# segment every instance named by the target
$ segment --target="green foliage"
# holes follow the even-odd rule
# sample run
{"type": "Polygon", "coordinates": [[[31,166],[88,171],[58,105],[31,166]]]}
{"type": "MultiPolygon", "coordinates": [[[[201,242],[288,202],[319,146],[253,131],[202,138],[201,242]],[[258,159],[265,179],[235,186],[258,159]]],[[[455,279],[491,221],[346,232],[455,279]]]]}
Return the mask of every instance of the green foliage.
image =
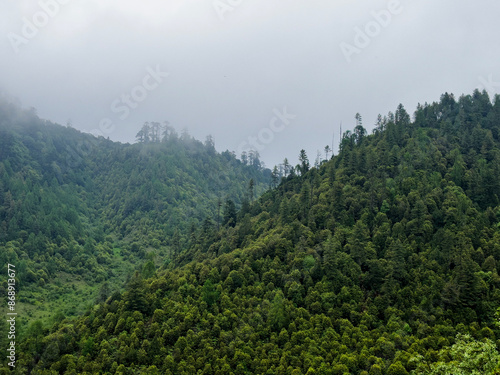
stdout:
{"type": "Polygon", "coordinates": [[[274,297],[270,308],[269,315],[270,324],[273,329],[278,332],[284,327],[288,326],[288,317],[285,310],[285,302],[284,304],[285,299],[283,294],[281,290],[278,290],[274,297]]]}
{"type": "Polygon", "coordinates": [[[220,294],[210,279],[207,279],[204,284],[201,292],[202,294],[202,300],[209,306],[213,305],[214,304],[218,301],[220,294]]]}
{"type": "MultiPolygon", "coordinates": [[[[20,344],[21,362],[33,373],[73,371],[77,373],[254,374],[327,374],[496,373],[499,357],[494,343],[500,338],[494,311],[500,306],[500,278],[496,267],[500,258],[500,102],[491,103],[484,92],[456,99],[445,93],[440,102],[418,106],[413,123],[403,106],[379,121],[373,135],[368,135],[358,115],[355,129],[343,135],[339,154],[311,169],[303,152],[296,174],[290,169],[279,185],[256,199],[258,182],[254,165],[240,165],[245,176],[238,185],[239,201],[227,192],[235,180],[215,177],[211,151],[196,153],[202,170],[187,162],[192,149],[175,138],[124,147],[111,144],[108,152],[117,163],[106,169],[94,159],[88,182],[103,189],[103,196],[85,207],[90,212],[98,206],[106,226],[101,234],[84,211],[78,211],[82,227],[92,230],[75,241],[72,258],[98,269],[97,255],[104,265],[107,256],[135,258],[150,264],[138,269],[123,291],[116,292],[75,320],[60,320],[20,344]],[[195,190],[175,189],[161,182],[178,175],[172,182],[183,187],[178,181],[201,177],[200,187],[227,182],[224,194],[193,196],[195,190]],[[220,197],[226,197],[221,228],[217,228],[220,197]],[[166,144],[179,156],[169,161],[166,144]],[[168,207],[178,200],[178,215],[168,207]],[[195,214],[192,202],[201,204],[195,214]]],[[[24,260],[21,250],[31,236],[14,228],[19,236],[6,240],[0,255],[24,260]]],[[[31,278],[52,280],[49,266],[37,267],[27,262],[31,278]]],[[[2,216],[15,215],[17,198],[4,192],[2,216]]],[[[57,258],[57,247],[50,247],[53,237],[47,236],[48,243],[40,255],[57,258]]]]}
{"type": "MultiPolygon", "coordinates": [[[[202,143],[187,135],[179,138],[171,127],[161,131],[162,124],[152,122],[144,125],[147,135],[140,144],[121,144],[86,134],[39,119],[33,111],[25,111],[8,102],[0,101],[0,264],[15,263],[19,270],[18,277],[27,292],[22,297],[27,319],[31,321],[40,318],[47,320],[53,307],[62,308],[67,315],[82,313],[93,301],[103,302],[114,291],[122,289],[127,277],[143,263],[143,278],[152,277],[159,265],[168,265],[178,255],[192,244],[208,237],[196,232],[191,243],[189,227],[199,228],[205,219],[215,219],[217,214],[217,197],[226,196],[232,205],[227,213],[230,227],[235,225],[237,207],[246,195],[249,181],[254,181],[254,195],[259,196],[269,184],[270,172],[261,168],[260,163],[250,166],[243,165],[231,152],[215,153],[213,140],[202,143]],[[108,292],[100,293],[100,284],[107,282],[108,292]],[[146,258],[153,250],[158,257],[150,261],[146,258]],[[42,310],[35,304],[43,304],[42,310]]],[[[184,261],[190,260],[189,253],[184,261]]]]}
{"type": "Polygon", "coordinates": [[[237,217],[237,213],[236,206],[233,200],[229,199],[225,200],[224,210],[223,223],[224,225],[228,225],[234,227],[236,224],[237,217]]]}
{"type": "MultiPolygon", "coordinates": [[[[500,370],[500,354],[497,350],[496,346],[491,340],[487,339],[483,341],[474,340],[469,334],[464,335],[458,334],[454,345],[449,348],[442,349],[438,356],[446,359],[435,363],[420,363],[414,372],[415,374],[444,375],[452,374],[461,375],[489,375],[498,374],[500,370]]],[[[423,359],[421,356],[414,360],[419,362],[423,359]]]]}

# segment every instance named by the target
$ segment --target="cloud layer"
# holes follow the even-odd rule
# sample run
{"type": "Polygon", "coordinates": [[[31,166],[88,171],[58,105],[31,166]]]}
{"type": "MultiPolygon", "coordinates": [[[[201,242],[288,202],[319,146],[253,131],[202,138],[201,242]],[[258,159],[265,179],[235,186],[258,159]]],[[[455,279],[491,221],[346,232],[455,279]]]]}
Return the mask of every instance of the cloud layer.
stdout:
{"type": "Polygon", "coordinates": [[[496,24],[500,3],[490,0],[473,3],[465,0],[419,1],[376,0],[338,1],[219,0],[197,1],[150,1],[44,0],[38,1],[10,0],[0,4],[0,70],[0,88],[29,106],[36,107],[40,116],[64,124],[70,119],[74,127],[86,131],[100,131],[114,140],[132,143],[143,121],[168,121],[179,130],[186,127],[197,139],[213,134],[218,150],[236,150],[244,142],[266,132],[277,111],[285,108],[296,117],[283,129],[259,144],[262,158],[269,167],[287,157],[295,162],[300,149],[305,147],[311,160],[335,137],[338,143],[340,122],[344,131],[353,128],[355,112],[362,113],[365,128],[371,129],[378,113],[385,114],[402,102],[410,113],[419,102],[438,100],[442,92],[467,93],[482,86],[492,93],[499,91],[500,41],[496,24]],[[160,81],[151,76],[151,70],[165,73],[160,81]],[[117,102],[130,111],[117,111],[117,102]]]}

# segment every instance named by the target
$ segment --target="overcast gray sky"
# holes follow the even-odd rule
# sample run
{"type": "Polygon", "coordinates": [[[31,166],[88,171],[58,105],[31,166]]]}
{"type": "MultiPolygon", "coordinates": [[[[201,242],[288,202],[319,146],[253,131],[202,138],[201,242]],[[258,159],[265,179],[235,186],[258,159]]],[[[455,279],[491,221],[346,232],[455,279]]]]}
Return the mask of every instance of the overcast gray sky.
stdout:
{"type": "Polygon", "coordinates": [[[179,130],[187,128],[192,135],[202,140],[209,134],[213,135],[218,150],[243,150],[252,142],[269,168],[287,157],[296,164],[300,149],[305,148],[312,163],[318,151],[331,142],[333,133],[338,144],[340,122],[344,131],[353,129],[355,112],[362,113],[364,127],[371,130],[378,114],[394,111],[401,102],[411,114],[418,103],[437,101],[442,93],[469,94],[476,88],[485,88],[491,93],[500,92],[500,38],[498,24],[500,2],[492,0],[469,1],[463,0],[333,0],[329,1],[311,0],[135,0],[3,0],[0,4],[0,90],[20,99],[24,107],[35,107],[40,117],[64,124],[70,119],[74,127],[83,131],[101,133],[117,141],[134,142],[135,135],[144,121],[167,121],[179,130]]]}

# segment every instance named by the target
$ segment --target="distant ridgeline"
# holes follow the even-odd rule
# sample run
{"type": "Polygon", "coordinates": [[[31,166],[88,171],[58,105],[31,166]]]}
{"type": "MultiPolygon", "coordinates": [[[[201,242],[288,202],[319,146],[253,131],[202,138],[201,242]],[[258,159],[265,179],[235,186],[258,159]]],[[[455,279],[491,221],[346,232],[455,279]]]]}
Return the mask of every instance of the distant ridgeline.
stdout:
{"type": "MultiPolygon", "coordinates": [[[[194,139],[185,132],[178,138],[172,128],[160,142],[135,144],[120,144],[39,119],[34,110],[25,111],[8,102],[0,102],[0,263],[3,271],[8,262],[15,264],[23,291],[19,296],[27,310],[24,319],[47,318],[57,309],[65,315],[76,313],[111,291],[121,288],[125,279],[148,263],[148,272],[169,263],[183,249],[209,229],[215,230],[222,220],[224,204],[232,204],[235,210],[253,196],[259,196],[270,186],[270,171],[259,165],[245,165],[228,151],[221,153],[216,152],[212,139],[204,144],[194,139]],[[100,297],[98,286],[108,281],[100,297]]],[[[6,296],[4,277],[0,284],[0,296],[6,296]]],[[[6,338],[1,331],[0,344],[6,338]]]]}
{"type": "MultiPolygon", "coordinates": [[[[95,259],[94,266],[113,273],[109,259],[138,253],[149,261],[129,279],[125,292],[101,293],[100,302],[74,321],[58,315],[50,327],[36,322],[30,325],[19,348],[19,366],[34,374],[383,374],[495,374],[499,369],[497,310],[500,305],[500,278],[496,269],[500,256],[500,97],[492,104],[486,92],[459,97],[444,93],[439,102],[417,106],[413,121],[401,104],[394,113],[379,118],[372,134],[368,135],[358,115],[354,129],[343,134],[338,154],[311,167],[304,150],[299,155],[300,164],[286,173],[275,186],[253,201],[248,193],[248,176],[262,183],[258,170],[242,165],[228,153],[211,157],[212,147],[189,140],[189,148],[180,136],[150,145],[120,145],[106,141],[82,162],[80,180],[68,169],[58,173],[50,158],[61,158],[55,136],[25,134],[13,136],[10,144],[11,162],[2,155],[2,222],[6,235],[3,254],[18,254],[18,261],[43,258],[29,265],[36,281],[48,273],[47,259],[64,262],[78,273],[84,259],[95,259]],[[201,217],[215,218],[213,186],[247,196],[238,210],[233,200],[224,201],[219,226],[201,217]],[[46,245],[31,245],[37,210],[47,218],[38,223],[46,245]],[[214,178],[225,162],[246,182],[227,176],[214,178]],[[193,208],[201,209],[199,225],[188,224],[193,208]],[[164,215],[170,205],[175,221],[164,215]],[[18,211],[26,216],[11,224],[18,211]],[[159,268],[166,254],[171,261],[159,268]],[[171,184],[164,184],[173,175],[179,175],[171,184]]],[[[84,136],[70,129],[58,129],[68,140],[84,136]]]]}

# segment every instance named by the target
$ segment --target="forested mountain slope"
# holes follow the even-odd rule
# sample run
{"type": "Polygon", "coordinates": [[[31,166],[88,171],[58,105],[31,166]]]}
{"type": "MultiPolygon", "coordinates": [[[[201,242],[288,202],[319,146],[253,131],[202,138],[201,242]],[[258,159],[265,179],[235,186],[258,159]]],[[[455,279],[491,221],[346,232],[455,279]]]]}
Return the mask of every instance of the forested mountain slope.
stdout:
{"type": "Polygon", "coordinates": [[[228,204],[221,229],[208,225],[193,233],[177,257],[154,275],[135,274],[124,293],[116,293],[75,321],[60,319],[49,329],[31,325],[18,364],[36,374],[373,374],[444,373],[472,373],[472,367],[485,374],[493,373],[499,358],[494,346],[500,337],[494,314],[500,305],[500,278],[496,269],[500,256],[500,98],[492,105],[486,93],[475,92],[456,100],[451,94],[442,95],[440,102],[417,107],[413,121],[402,106],[379,121],[371,136],[360,123],[343,137],[338,155],[312,169],[303,154],[296,172],[284,178],[279,186],[233,215],[228,204]],[[473,349],[484,357],[474,362],[473,349]]]}
{"type": "MultiPolygon", "coordinates": [[[[33,110],[25,111],[7,102],[0,102],[0,262],[3,271],[8,263],[16,265],[22,291],[19,296],[22,319],[47,318],[58,310],[67,315],[76,313],[97,298],[104,298],[123,285],[126,278],[147,263],[149,273],[168,261],[186,245],[193,231],[204,224],[216,227],[220,202],[230,198],[237,205],[247,198],[249,182],[253,179],[255,196],[268,188],[270,171],[241,163],[232,153],[217,153],[212,142],[201,143],[185,133],[179,138],[171,128],[168,135],[148,144],[122,144],[89,135],[39,119],[33,110]],[[97,295],[104,281],[102,296],[97,295]]],[[[0,285],[0,295],[5,296],[5,278],[0,285]]]]}

